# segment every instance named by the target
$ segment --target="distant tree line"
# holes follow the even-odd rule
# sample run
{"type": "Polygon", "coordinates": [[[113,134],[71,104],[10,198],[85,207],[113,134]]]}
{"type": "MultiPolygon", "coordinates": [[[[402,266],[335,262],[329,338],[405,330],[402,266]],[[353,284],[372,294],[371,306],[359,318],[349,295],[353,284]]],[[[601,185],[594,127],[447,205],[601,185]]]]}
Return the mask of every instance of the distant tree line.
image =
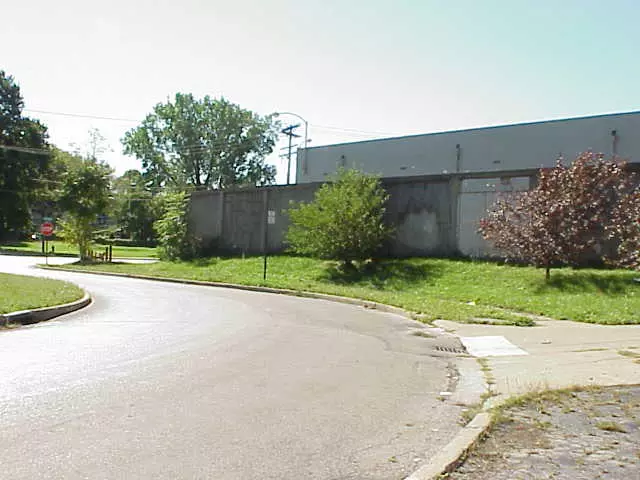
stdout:
{"type": "Polygon", "coordinates": [[[58,221],[57,232],[66,239],[78,244],[82,258],[86,257],[89,246],[95,240],[153,244],[167,234],[167,215],[176,215],[175,197],[196,190],[263,185],[275,182],[275,167],[265,164],[265,157],[271,153],[277,139],[278,125],[271,116],[260,116],[225,99],[197,98],[190,94],[177,94],[173,100],[158,104],[139,126],[127,132],[122,141],[125,154],[132,155],[142,162],[142,171],[130,170],[117,178],[104,160],[105,140],[97,129],[90,130],[87,142],[70,153],[49,144],[46,126],[38,120],[23,116],[24,102],[19,86],[13,77],[0,70],[0,241],[23,239],[35,230],[31,213],[37,212],[44,217],[55,217],[58,221]],[[112,220],[106,225],[98,225],[97,218],[106,216],[112,220]]]}

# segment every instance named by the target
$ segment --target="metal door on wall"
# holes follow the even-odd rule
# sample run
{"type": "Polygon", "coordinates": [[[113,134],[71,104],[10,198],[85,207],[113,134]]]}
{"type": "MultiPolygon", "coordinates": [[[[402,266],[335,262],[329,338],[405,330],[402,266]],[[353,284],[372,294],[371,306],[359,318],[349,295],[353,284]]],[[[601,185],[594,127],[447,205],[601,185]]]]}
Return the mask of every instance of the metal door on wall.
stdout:
{"type": "Polygon", "coordinates": [[[262,190],[255,189],[245,191],[225,193],[224,199],[222,248],[234,253],[258,253],[262,251],[264,220],[264,199],[262,190]]]}
{"type": "Polygon", "coordinates": [[[479,235],[478,228],[480,219],[486,216],[487,211],[493,204],[499,195],[510,192],[527,191],[530,186],[530,177],[512,177],[510,178],[496,178],[468,179],[462,180],[458,203],[458,249],[464,255],[475,257],[495,256],[500,253],[494,249],[479,235]]]}

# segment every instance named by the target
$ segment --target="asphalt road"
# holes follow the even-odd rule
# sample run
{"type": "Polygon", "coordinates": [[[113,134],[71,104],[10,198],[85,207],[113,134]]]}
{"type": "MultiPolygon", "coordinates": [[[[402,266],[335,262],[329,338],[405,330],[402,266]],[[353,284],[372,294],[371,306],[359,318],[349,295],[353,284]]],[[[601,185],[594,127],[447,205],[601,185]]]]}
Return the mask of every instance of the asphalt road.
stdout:
{"type": "Polygon", "coordinates": [[[0,256],[0,271],[49,276],[75,282],[93,294],[94,303],[82,311],[29,327],[0,331],[0,477],[5,479],[388,479],[403,478],[457,434],[460,407],[440,399],[439,392],[452,388],[451,371],[455,358],[433,351],[434,340],[412,335],[421,325],[397,316],[330,302],[243,291],[60,272],[45,272],[31,268],[37,258],[0,256]]]}

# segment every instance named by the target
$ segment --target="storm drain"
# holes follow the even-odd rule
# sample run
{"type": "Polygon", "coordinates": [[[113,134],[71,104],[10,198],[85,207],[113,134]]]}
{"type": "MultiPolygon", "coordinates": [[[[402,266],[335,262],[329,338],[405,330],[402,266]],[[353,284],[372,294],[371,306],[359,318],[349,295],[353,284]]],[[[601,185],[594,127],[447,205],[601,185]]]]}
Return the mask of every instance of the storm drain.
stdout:
{"type": "Polygon", "coordinates": [[[443,352],[458,354],[467,354],[466,350],[463,348],[459,348],[442,345],[437,345],[433,348],[438,351],[443,352]]]}

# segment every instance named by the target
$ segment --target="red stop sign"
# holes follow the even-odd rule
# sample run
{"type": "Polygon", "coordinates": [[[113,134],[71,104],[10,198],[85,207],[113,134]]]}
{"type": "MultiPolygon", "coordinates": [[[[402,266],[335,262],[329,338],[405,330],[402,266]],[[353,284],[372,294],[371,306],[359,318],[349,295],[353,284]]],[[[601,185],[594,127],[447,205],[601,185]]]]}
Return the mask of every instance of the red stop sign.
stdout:
{"type": "Polygon", "coordinates": [[[45,236],[49,236],[53,233],[54,229],[54,227],[53,223],[49,222],[45,222],[41,224],[40,229],[41,234],[45,236]]]}

